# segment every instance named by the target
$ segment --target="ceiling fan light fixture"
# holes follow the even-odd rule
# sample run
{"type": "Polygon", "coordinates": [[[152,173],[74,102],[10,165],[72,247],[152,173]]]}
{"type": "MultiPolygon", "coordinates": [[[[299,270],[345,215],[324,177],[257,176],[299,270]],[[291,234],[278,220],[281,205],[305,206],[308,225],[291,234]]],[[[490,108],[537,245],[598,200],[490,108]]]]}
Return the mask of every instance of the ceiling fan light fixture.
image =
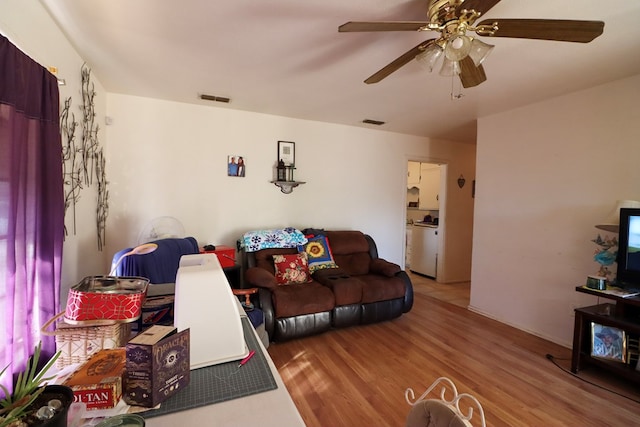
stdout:
{"type": "Polygon", "coordinates": [[[461,70],[459,62],[450,60],[445,56],[442,66],[440,70],[439,75],[446,77],[456,76],[460,74],[461,70]]]}
{"type": "Polygon", "coordinates": [[[459,34],[455,35],[448,40],[444,49],[445,57],[451,61],[459,61],[463,59],[468,56],[471,50],[471,44],[472,46],[471,38],[465,35],[459,34]]]}
{"type": "Polygon", "coordinates": [[[435,64],[442,54],[444,50],[438,45],[434,43],[427,47],[424,51],[417,55],[415,58],[419,65],[431,73],[435,65],[435,64]]]}
{"type": "Polygon", "coordinates": [[[471,45],[469,56],[473,61],[476,66],[481,65],[488,56],[493,50],[494,46],[481,41],[473,37],[471,45]]]}

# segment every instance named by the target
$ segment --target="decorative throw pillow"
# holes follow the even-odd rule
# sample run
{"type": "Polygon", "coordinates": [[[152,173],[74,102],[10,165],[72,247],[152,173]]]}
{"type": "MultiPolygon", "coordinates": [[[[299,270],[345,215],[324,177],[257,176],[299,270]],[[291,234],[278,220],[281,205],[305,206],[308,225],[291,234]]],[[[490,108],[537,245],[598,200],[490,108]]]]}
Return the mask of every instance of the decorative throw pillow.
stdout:
{"type": "Polygon", "coordinates": [[[333,268],[338,268],[334,260],[328,240],[325,236],[320,235],[310,239],[308,241],[305,245],[298,247],[299,251],[307,254],[308,258],[309,271],[312,273],[320,269],[333,268]]]}
{"type": "Polygon", "coordinates": [[[279,285],[286,285],[300,283],[306,283],[310,281],[310,274],[308,266],[308,259],[306,253],[299,253],[297,254],[277,255],[273,255],[276,279],[279,285]]]}

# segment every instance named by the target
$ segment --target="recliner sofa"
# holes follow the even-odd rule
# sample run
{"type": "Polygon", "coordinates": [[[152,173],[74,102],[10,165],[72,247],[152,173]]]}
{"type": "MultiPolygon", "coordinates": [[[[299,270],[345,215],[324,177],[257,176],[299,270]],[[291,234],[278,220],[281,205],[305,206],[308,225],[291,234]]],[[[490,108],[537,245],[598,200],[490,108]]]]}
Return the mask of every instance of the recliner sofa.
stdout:
{"type": "Polygon", "coordinates": [[[288,255],[300,253],[301,248],[268,248],[250,252],[243,250],[245,266],[245,286],[259,288],[259,303],[265,315],[265,326],[271,341],[282,341],[324,332],[330,329],[371,323],[394,319],[409,311],[413,304],[413,288],[409,277],[398,265],[379,258],[375,242],[370,236],[358,231],[321,231],[317,233],[325,236],[328,241],[335,265],[331,268],[323,268],[313,272],[308,283],[279,284],[276,278],[276,269],[274,265],[274,255],[288,255]]]}

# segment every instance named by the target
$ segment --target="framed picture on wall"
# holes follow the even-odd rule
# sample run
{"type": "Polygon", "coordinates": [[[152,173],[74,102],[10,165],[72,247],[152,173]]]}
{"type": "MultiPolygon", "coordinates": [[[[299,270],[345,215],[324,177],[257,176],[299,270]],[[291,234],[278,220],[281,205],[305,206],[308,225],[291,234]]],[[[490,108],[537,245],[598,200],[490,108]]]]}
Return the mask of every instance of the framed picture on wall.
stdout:
{"type": "Polygon", "coordinates": [[[287,141],[278,141],[278,158],[277,156],[278,163],[281,159],[285,166],[295,166],[295,143],[287,141]]]}
{"type": "Polygon", "coordinates": [[[229,155],[227,162],[228,172],[228,176],[243,177],[245,176],[245,160],[243,156],[235,155],[229,155]]]}
{"type": "Polygon", "coordinates": [[[624,330],[608,326],[604,326],[593,322],[591,323],[592,329],[592,347],[591,356],[593,357],[607,359],[622,362],[626,362],[626,357],[627,353],[626,348],[626,335],[624,330]]]}

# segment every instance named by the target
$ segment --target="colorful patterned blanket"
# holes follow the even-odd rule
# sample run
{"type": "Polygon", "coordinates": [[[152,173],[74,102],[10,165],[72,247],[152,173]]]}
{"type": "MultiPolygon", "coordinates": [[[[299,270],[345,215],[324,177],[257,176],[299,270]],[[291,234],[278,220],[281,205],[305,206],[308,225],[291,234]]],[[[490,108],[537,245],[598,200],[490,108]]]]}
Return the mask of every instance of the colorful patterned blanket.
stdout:
{"type": "Polygon", "coordinates": [[[243,235],[242,243],[247,253],[269,248],[290,248],[307,243],[307,239],[301,231],[291,227],[281,229],[276,229],[249,231],[243,235]]]}

